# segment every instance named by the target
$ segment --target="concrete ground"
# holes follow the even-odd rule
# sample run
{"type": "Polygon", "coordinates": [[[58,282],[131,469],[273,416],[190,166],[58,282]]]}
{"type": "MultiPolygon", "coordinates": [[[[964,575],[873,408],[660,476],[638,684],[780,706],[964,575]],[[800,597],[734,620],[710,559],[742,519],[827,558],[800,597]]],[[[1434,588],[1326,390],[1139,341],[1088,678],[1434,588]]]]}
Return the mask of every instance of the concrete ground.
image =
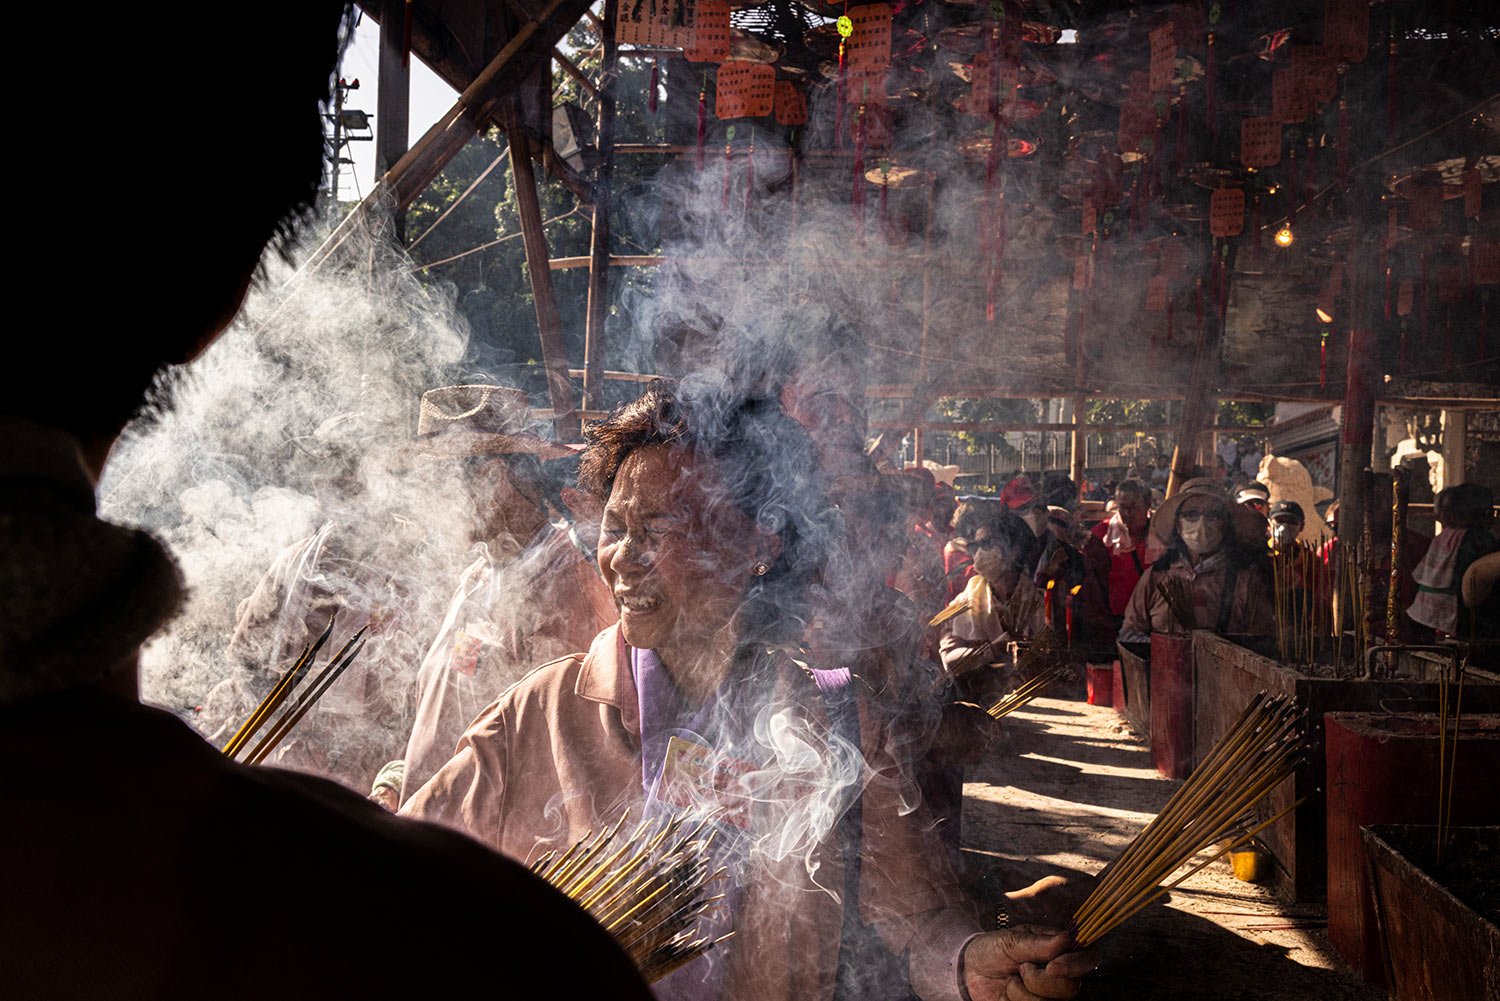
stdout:
{"type": "MultiPolygon", "coordinates": [[[[1007,737],[981,763],[967,768],[962,821],[963,862],[967,882],[989,899],[1048,875],[1094,875],[1143,828],[1181,783],[1162,778],[1151,765],[1148,749],[1114,710],[1065,699],[1041,698],[1004,720],[1007,737]]],[[[1234,879],[1227,859],[1212,864],[1165,898],[1105,937],[1100,944],[1104,962],[1081,996],[1086,1001],[1141,1001],[1145,999],[1385,1001],[1386,991],[1363,985],[1340,961],[1326,939],[1326,915],[1319,907],[1289,906],[1261,887],[1234,879]]]]}

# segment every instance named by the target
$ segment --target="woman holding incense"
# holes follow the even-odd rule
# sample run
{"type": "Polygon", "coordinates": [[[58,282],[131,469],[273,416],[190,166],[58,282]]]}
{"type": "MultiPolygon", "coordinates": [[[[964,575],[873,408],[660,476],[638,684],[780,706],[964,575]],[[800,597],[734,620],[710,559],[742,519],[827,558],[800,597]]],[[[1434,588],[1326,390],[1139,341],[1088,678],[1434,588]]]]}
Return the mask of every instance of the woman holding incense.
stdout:
{"type": "Polygon", "coordinates": [[[518,859],[565,847],[625,813],[669,813],[691,804],[712,812],[719,861],[728,871],[712,933],[734,936],[656,985],[658,997],[790,1000],[885,996],[890,978],[851,952],[871,926],[895,955],[908,954],[911,985],[926,1000],[1070,997],[1094,961],[1087,953],[1066,953],[1068,937],[1027,928],[985,933],[964,907],[954,877],[897,779],[849,671],[804,669],[784,652],[802,636],[807,588],[827,544],[806,436],[771,402],[681,397],[657,383],[645,395],[589,429],[581,480],[606,498],[598,561],[620,609],[621,622],[596,636],[590,652],[543,666],[494,702],[462,737],[456,755],[403,809],[411,815],[448,822],[518,859]]]}
{"type": "Polygon", "coordinates": [[[939,648],[944,667],[954,678],[969,673],[1000,657],[1008,641],[1028,639],[1028,635],[1011,635],[1001,621],[999,610],[1020,582],[1029,583],[1031,575],[1026,564],[1034,537],[1030,528],[1019,516],[997,508],[984,509],[984,515],[969,526],[967,544],[974,572],[956,602],[962,602],[964,610],[945,625],[939,648]]]}
{"type": "Polygon", "coordinates": [[[1257,513],[1242,505],[1232,503],[1213,480],[1204,478],[1189,480],[1178,493],[1162,503],[1151,518],[1150,531],[1167,550],[1138,581],[1124,616],[1120,639],[1125,642],[1147,642],[1152,633],[1183,633],[1193,629],[1208,629],[1223,635],[1272,636],[1275,626],[1266,561],[1265,523],[1257,513]],[[1187,600],[1188,608],[1174,608],[1163,583],[1175,578],[1185,582],[1176,588],[1187,600]]]}

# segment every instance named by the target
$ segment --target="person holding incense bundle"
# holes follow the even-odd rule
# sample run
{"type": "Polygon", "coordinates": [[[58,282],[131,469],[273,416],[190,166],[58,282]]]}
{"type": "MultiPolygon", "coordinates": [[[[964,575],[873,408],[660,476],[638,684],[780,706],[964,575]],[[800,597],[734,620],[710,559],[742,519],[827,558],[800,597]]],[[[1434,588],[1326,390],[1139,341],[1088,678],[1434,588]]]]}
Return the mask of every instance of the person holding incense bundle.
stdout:
{"type": "Polygon", "coordinates": [[[734,936],[655,985],[659,998],[794,1000],[888,996],[895,986],[857,946],[872,927],[893,955],[907,955],[910,984],[924,1001],[1072,996],[1094,957],[1067,951],[1067,936],[1026,928],[980,934],[952,873],[898,777],[852,671],[831,668],[816,676],[792,659],[808,613],[808,590],[833,540],[807,437],[773,402],[707,391],[680,394],[661,383],[589,429],[581,480],[606,498],[598,561],[620,609],[621,623],[598,634],[589,652],[543,666],[498,699],[465,734],[454,757],[403,808],[408,815],[451,823],[518,859],[564,848],[621,816],[697,807],[715,828],[715,852],[728,873],[716,927],[734,936]]]}
{"type": "MultiPolygon", "coordinates": [[[[21,999],[305,999],[481,996],[499,963],[536,987],[564,970],[578,996],[648,1001],[650,995],[626,955],[586,913],[524,868],[453,832],[393,817],[358,793],[310,776],[234,762],[169,712],[141,704],[138,678],[141,646],[177,613],[186,590],[177,566],[157,538],[98,517],[96,491],[112,447],[149,399],[154,413],[167,411],[172,367],[192,361],[233,322],[267,248],[284,255],[319,191],[333,76],[354,18],[343,3],[290,4],[270,18],[247,18],[226,5],[145,7],[99,31],[73,32],[69,54],[89,70],[50,84],[49,100],[21,109],[20,128],[49,148],[76,139],[77,121],[56,109],[90,106],[90,133],[111,156],[107,184],[120,209],[151,204],[151,225],[98,225],[97,198],[19,202],[19,220],[50,260],[76,256],[78,233],[88,231],[93,256],[61,327],[27,337],[29,362],[0,366],[0,689],[0,755],[20,766],[0,788],[0,854],[7,862],[0,917],[4,996],[21,999]],[[255,155],[223,157],[214,170],[225,194],[210,211],[178,207],[169,196],[180,170],[223,139],[223,107],[234,108],[236,138],[255,155]],[[463,914],[463,933],[484,946],[474,962],[425,965],[386,961],[373,947],[401,927],[406,948],[433,953],[453,947],[452,927],[411,915],[463,914]],[[109,101],[97,101],[99,81],[108,81],[109,101]],[[475,897],[504,905],[475,909],[475,897]]],[[[59,157],[49,175],[70,192],[98,190],[99,159],[59,157]]],[[[38,38],[56,25],[27,8],[13,28],[38,38]]]]}
{"type": "Polygon", "coordinates": [[[1266,539],[1263,519],[1251,509],[1231,502],[1212,479],[1190,479],[1177,494],[1163,502],[1152,517],[1149,530],[1167,550],[1138,581],[1125,614],[1119,639],[1125,642],[1148,642],[1152,632],[1179,633],[1192,629],[1210,629],[1222,635],[1271,636],[1276,629],[1270,597],[1271,585],[1265,567],[1266,539]],[[1189,609],[1176,609],[1161,585],[1168,577],[1185,581],[1189,609]]]}
{"type": "Polygon", "coordinates": [[[945,625],[939,647],[944,667],[954,677],[967,674],[1002,656],[1007,642],[1028,639],[1042,624],[1040,618],[1033,618],[1019,629],[1008,628],[999,611],[1018,586],[1030,587],[1031,575],[1027,564],[1035,538],[1028,524],[1018,516],[1003,510],[989,510],[990,518],[973,526],[967,543],[975,572],[957,601],[967,601],[964,611],[950,619],[945,625]]]}

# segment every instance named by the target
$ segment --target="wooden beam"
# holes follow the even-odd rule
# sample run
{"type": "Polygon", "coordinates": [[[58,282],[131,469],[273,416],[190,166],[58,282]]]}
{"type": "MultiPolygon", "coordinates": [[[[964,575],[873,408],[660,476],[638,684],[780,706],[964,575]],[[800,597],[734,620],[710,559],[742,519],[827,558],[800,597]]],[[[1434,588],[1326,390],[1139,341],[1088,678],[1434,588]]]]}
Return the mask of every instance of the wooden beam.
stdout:
{"type": "Polygon", "coordinates": [[[600,92],[593,82],[589,80],[582,70],[559,50],[554,47],[552,55],[553,59],[564,72],[575,80],[588,94],[597,99],[600,92]]]}
{"type": "Polygon", "coordinates": [[[618,49],[615,32],[619,0],[605,0],[602,27],[602,65],[597,93],[598,105],[597,139],[599,159],[595,174],[585,336],[583,394],[585,408],[599,409],[602,397],[606,326],[608,310],[612,196],[616,110],[615,90],[618,76],[618,49]]]}
{"type": "Polygon", "coordinates": [[[506,131],[511,150],[512,178],[523,237],[527,267],[533,294],[549,396],[554,412],[561,417],[555,430],[562,440],[577,440],[578,422],[569,418],[576,411],[578,403],[568,372],[566,349],[547,262],[548,250],[527,137],[512,106],[506,113],[506,131]]]}
{"type": "Polygon", "coordinates": [[[585,11],[590,0],[550,0],[540,15],[524,24],[461,93],[453,106],[380,178],[360,205],[355,208],[308,259],[303,271],[314,271],[352,235],[365,227],[375,209],[388,205],[404,210],[478,131],[496,119],[502,100],[514,86],[548,58],[553,47],[585,11]]]}
{"type": "MultiPolygon", "coordinates": [[[[376,124],[376,174],[383,174],[405,154],[408,144],[410,91],[410,62],[403,54],[404,32],[407,0],[381,0],[376,124]]],[[[404,211],[398,207],[392,214],[397,241],[405,242],[404,211]]]]}

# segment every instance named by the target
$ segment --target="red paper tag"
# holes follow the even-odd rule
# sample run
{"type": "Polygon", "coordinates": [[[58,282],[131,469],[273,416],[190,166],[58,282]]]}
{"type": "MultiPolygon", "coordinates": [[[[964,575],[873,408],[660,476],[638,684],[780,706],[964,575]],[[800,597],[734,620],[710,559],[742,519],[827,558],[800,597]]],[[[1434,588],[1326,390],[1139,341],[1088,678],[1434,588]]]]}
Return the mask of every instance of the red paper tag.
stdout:
{"type": "Polygon", "coordinates": [[[1242,123],[1240,160],[1246,167],[1261,168],[1277,165],[1281,159],[1282,124],[1272,117],[1245,118],[1242,123]]]}
{"type": "Polygon", "coordinates": [[[1182,271],[1186,265],[1186,252],[1182,239],[1166,239],[1158,244],[1159,271],[1166,276],[1182,271]]]}
{"type": "Polygon", "coordinates": [[[852,69],[884,69],[890,62],[892,13],[889,4],[879,3],[850,8],[846,13],[853,25],[853,31],[845,43],[846,66],[852,69]]]}
{"type": "Polygon", "coordinates": [[[1086,201],[1083,206],[1082,211],[1082,233],[1085,235],[1095,234],[1097,231],[1097,210],[1094,204],[1090,201],[1086,201]]]}
{"type": "Polygon", "coordinates": [[[1168,294],[1168,282],[1166,276],[1158,274],[1149,279],[1146,291],[1145,309],[1150,312],[1165,312],[1168,294]]]}
{"type": "Polygon", "coordinates": [[[1464,205],[1464,217],[1469,218],[1479,218],[1482,202],[1482,180],[1478,168],[1470,168],[1462,173],[1462,178],[1464,205]]]}
{"type": "Polygon", "coordinates": [[[454,638],[449,654],[449,669],[456,673],[467,676],[473,676],[476,672],[478,660],[484,644],[481,640],[460,630],[454,638]]]}
{"type": "Polygon", "coordinates": [[[1500,243],[1494,242],[1481,243],[1476,241],[1471,248],[1471,272],[1474,284],[1487,285],[1500,284],[1500,243]]]}
{"type": "Polygon", "coordinates": [[[1209,212],[1211,236],[1220,237],[1233,237],[1243,232],[1245,223],[1245,191],[1241,188],[1219,188],[1211,194],[1209,212]]]}
{"type": "Polygon", "coordinates": [[[639,0],[639,2],[619,4],[616,26],[616,41],[621,44],[654,47],[684,48],[692,42],[695,13],[695,3],[679,0],[639,0]]]}
{"type": "Polygon", "coordinates": [[[680,809],[689,809],[718,814],[719,821],[744,829],[750,827],[752,799],[738,780],[757,769],[748,762],[722,754],[707,746],[673,736],[669,738],[656,796],[659,801],[680,809]]]}
{"type": "Polygon", "coordinates": [[[1173,23],[1169,22],[1150,32],[1149,89],[1154,93],[1169,90],[1175,76],[1176,60],[1176,43],[1173,23]]]}
{"type": "Polygon", "coordinates": [[[1396,307],[1397,315],[1405,317],[1412,312],[1414,297],[1414,282],[1409,279],[1403,279],[1398,285],[1396,307]]]}
{"type": "Polygon", "coordinates": [[[721,119],[765,116],[773,112],[774,100],[775,72],[772,66],[746,61],[729,61],[721,65],[717,76],[716,116],[721,119]]]}
{"type": "Polygon", "coordinates": [[[1337,95],[1337,60],[1328,55],[1320,46],[1303,45],[1291,47],[1291,67],[1295,75],[1300,79],[1302,88],[1317,104],[1325,104],[1332,101],[1337,95]]]}
{"type": "Polygon", "coordinates": [[[806,96],[791,81],[776,81],[774,100],[775,117],[777,124],[785,126],[794,126],[806,124],[809,119],[806,96]]]}
{"type": "Polygon", "coordinates": [[[696,17],[691,37],[684,49],[685,59],[690,62],[707,62],[722,63],[730,57],[730,7],[727,0],[696,0],[696,17]]]}
{"type": "Polygon", "coordinates": [[[1312,96],[1305,88],[1305,79],[1297,74],[1294,67],[1275,70],[1272,79],[1272,118],[1284,124],[1298,123],[1310,117],[1315,112],[1315,103],[1312,96]]]}
{"type": "Polygon", "coordinates": [[[1450,264],[1441,266],[1437,270],[1436,276],[1437,282],[1437,297],[1440,304],[1452,304],[1460,302],[1463,298],[1464,288],[1464,268],[1460,265],[1450,264]]]}
{"type": "Polygon", "coordinates": [[[1370,22],[1369,10],[1370,0],[1326,0],[1324,24],[1323,48],[1332,56],[1341,61],[1355,63],[1363,61],[1367,53],[1370,22]]]}

